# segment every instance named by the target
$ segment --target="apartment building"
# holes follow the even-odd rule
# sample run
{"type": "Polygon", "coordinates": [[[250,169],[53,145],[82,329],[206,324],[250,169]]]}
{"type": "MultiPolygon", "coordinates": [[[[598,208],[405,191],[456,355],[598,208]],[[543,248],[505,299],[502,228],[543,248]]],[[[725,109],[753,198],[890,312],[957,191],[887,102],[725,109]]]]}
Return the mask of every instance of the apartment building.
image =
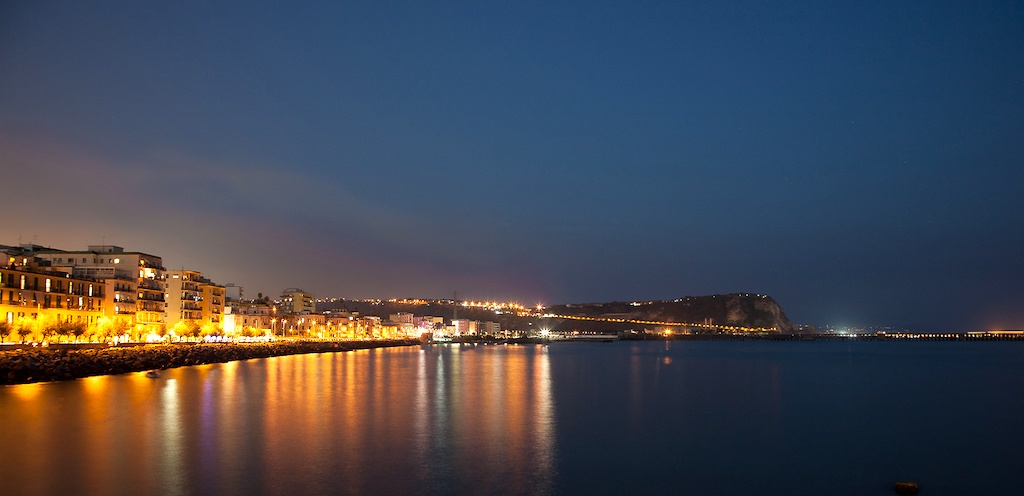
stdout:
{"type": "Polygon", "coordinates": [[[282,293],[278,305],[278,314],[283,315],[293,313],[297,314],[302,313],[315,313],[315,305],[316,299],[314,295],[297,288],[287,288],[282,293]]]}
{"type": "Polygon", "coordinates": [[[96,323],[105,313],[105,303],[106,286],[103,282],[93,279],[73,277],[69,274],[53,272],[30,264],[28,266],[9,263],[7,267],[0,268],[0,314],[6,323],[12,324],[19,319],[53,316],[59,322],[79,322],[88,325],[96,323]]]}
{"type": "Polygon", "coordinates": [[[85,251],[71,251],[37,247],[31,247],[25,251],[23,258],[34,257],[52,270],[67,273],[72,276],[104,281],[105,287],[107,315],[130,323],[136,330],[144,332],[159,332],[164,323],[165,307],[163,281],[165,271],[161,257],[141,252],[126,252],[122,247],[114,245],[89,245],[85,251]]]}
{"type": "Polygon", "coordinates": [[[163,285],[165,304],[164,321],[169,329],[180,321],[191,321],[201,325],[213,324],[219,327],[223,326],[223,316],[225,312],[225,288],[212,282],[197,271],[183,269],[166,271],[163,285]]]}
{"type": "MultiPolygon", "coordinates": [[[[277,332],[278,322],[276,309],[265,303],[259,302],[252,302],[240,301],[237,308],[232,309],[233,319],[233,330],[236,332],[246,327],[277,332]]],[[[229,333],[232,330],[225,328],[229,333]]]]}

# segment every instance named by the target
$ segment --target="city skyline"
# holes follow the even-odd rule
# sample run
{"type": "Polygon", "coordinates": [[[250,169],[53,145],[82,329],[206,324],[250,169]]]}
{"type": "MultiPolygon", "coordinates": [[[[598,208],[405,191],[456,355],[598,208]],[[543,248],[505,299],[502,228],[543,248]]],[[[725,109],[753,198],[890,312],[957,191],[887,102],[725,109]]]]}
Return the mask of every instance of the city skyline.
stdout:
{"type": "Polygon", "coordinates": [[[794,322],[846,326],[893,325],[931,331],[1024,327],[1024,211],[1019,204],[1024,187],[1024,10],[1018,2],[848,3],[821,6],[812,2],[655,5],[532,2],[451,7],[381,2],[270,4],[184,2],[174,5],[23,3],[0,6],[0,143],[6,215],[0,226],[0,244],[33,243],[69,251],[103,243],[161,256],[168,269],[195,269],[217,282],[244,286],[247,298],[298,286],[319,296],[352,298],[445,297],[455,291],[471,299],[550,304],[642,300],[747,292],[771,295],[794,322]]]}

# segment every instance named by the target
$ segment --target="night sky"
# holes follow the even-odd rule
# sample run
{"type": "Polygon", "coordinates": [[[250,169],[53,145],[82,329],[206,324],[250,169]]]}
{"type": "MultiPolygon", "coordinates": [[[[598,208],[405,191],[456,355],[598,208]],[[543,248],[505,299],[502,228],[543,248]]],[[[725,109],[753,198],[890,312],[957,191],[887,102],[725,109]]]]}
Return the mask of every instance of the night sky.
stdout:
{"type": "Polygon", "coordinates": [[[14,0],[0,4],[0,244],[35,243],[69,250],[104,243],[162,256],[167,267],[199,270],[219,283],[237,283],[251,297],[297,286],[325,297],[451,297],[554,303],[662,299],[731,292],[768,293],[799,323],[904,326],[919,330],[1024,328],[1024,5],[1021,1],[680,2],[322,2],[59,2],[14,0]]]}

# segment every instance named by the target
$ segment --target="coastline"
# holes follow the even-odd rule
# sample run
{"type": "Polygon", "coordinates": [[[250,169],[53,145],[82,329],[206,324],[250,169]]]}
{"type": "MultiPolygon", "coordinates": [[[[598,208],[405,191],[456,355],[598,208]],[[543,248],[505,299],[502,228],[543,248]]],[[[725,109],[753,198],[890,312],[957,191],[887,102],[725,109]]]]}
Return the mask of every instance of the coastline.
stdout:
{"type": "Polygon", "coordinates": [[[8,385],[69,380],[102,375],[112,375],[206,364],[298,354],[342,352],[363,349],[415,345],[420,344],[420,340],[376,340],[369,341],[280,341],[265,343],[225,343],[159,344],[94,348],[81,348],[43,347],[0,351],[0,385],[8,385]]]}

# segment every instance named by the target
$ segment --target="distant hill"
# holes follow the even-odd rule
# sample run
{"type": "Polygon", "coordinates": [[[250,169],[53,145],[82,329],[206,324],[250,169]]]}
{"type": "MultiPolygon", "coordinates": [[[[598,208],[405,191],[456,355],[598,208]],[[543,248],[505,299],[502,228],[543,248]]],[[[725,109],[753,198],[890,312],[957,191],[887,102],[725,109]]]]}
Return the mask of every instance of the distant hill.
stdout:
{"type": "MultiPolygon", "coordinates": [[[[689,324],[710,324],[716,326],[774,329],[781,333],[795,333],[799,330],[786,316],[781,307],[770,296],[754,294],[726,294],[728,295],[691,296],[673,300],[634,302],[616,302],[555,305],[544,309],[543,314],[571,317],[565,318],[515,315],[511,313],[496,313],[487,309],[458,306],[458,318],[500,322],[502,329],[548,329],[556,331],[579,331],[611,332],[655,326],[644,322],[667,322],[689,324]],[[576,317],[599,320],[578,320],[576,317]]],[[[333,303],[318,304],[318,310],[344,309],[366,315],[374,315],[386,318],[393,313],[406,312],[419,316],[425,315],[440,316],[450,321],[454,312],[450,300],[429,300],[417,304],[389,301],[339,300],[333,303]]]]}
{"type": "Polygon", "coordinates": [[[559,315],[568,315],[607,319],[698,324],[710,324],[718,326],[733,326],[751,328],[773,328],[782,333],[794,333],[799,330],[786,316],[781,307],[770,296],[754,294],[726,294],[728,295],[691,296],[673,300],[638,302],[620,302],[558,305],[548,308],[548,312],[559,315]]]}

